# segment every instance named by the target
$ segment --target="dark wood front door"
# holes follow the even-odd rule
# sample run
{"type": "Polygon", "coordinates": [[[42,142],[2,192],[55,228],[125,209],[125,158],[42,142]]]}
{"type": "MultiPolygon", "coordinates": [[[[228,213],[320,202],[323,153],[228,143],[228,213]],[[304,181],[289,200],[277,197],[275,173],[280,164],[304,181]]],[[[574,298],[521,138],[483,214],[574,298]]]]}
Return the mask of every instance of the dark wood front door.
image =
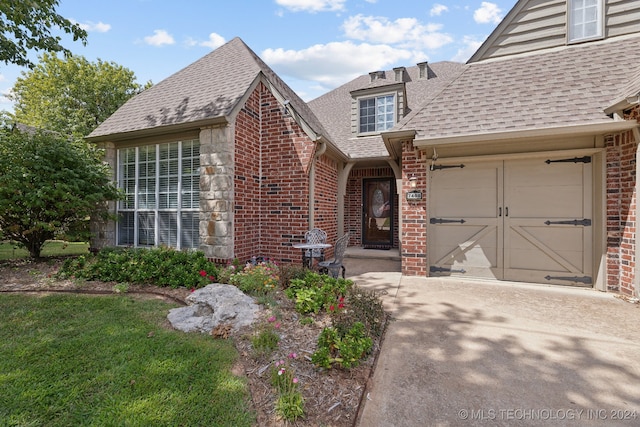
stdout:
{"type": "Polygon", "coordinates": [[[394,180],[390,178],[384,178],[380,179],[367,179],[363,180],[363,216],[362,220],[363,228],[362,236],[363,244],[365,248],[387,249],[392,247],[394,232],[393,226],[395,213],[394,198],[395,193],[394,180]]]}

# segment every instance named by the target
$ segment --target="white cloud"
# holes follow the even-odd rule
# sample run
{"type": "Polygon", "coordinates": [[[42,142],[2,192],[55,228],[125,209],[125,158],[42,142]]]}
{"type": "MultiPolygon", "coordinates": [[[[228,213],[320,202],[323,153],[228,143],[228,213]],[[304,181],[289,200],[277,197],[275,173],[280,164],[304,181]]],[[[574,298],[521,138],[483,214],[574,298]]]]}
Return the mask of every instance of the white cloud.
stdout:
{"type": "Polygon", "coordinates": [[[502,11],[495,3],[487,2],[482,2],[481,7],[474,12],[474,19],[476,23],[487,24],[487,23],[498,24],[502,19],[502,11]]]}
{"type": "Polygon", "coordinates": [[[440,4],[434,4],[431,10],[430,11],[430,16],[440,16],[443,12],[447,12],[449,10],[447,6],[440,4]]]}
{"type": "Polygon", "coordinates": [[[303,11],[312,13],[328,11],[343,11],[346,0],[276,0],[277,4],[295,12],[303,11]]]}
{"type": "Polygon", "coordinates": [[[154,35],[150,36],[144,37],[144,42],[150,45],[155,46],[171,45],[175,44],[175,39],[165,30],[154,30],[154,35]]]}
{"type": "Polygon", "coordinates": [[[479,41],[475,38],[470,36],[464,36],[462,42],[463,46],[459,48],[456,54],[452,59],[452,61],[461,62],[466,62],[477,50],[481,46],[483,42],[479,41]]]}
{"type": "Polygon", "coordinates": [[[396,44],[400,47],[404,48],[419,49],[437,49],[453,41],[452,37],[445,33],[441,32],[442,25],[438,24],[421,24],[416,18],[400,18],[394,21],[391,21],[384,17],[380,17],[364,16],[360,14],[349,18],[344,22],[343,27],[346,36],[353,39],[375,43],[383,43],[396,44]]]}
{"type": "Polygon", "coordinates": [[[203,42],[199,43],[201,46],[210,47],[211,49],[215,49],[219,47],[225,43],[225,38],[216,33],[211,33],[210,32],[208,41],[203,42]]]}
{"type": "Polygon", "coordinates": [[[85,23],[81,23],[73,21],[71,21],[77,24],[83,29],[88,32],[96,32],[103,33],[107,32],[111,29],[111,25],[110,24],[106,24],[100,21],[101,22],[96,23],[89,21],[85,23]]]}
{"type": "Polygon", "coordinates": [[[423,52],[417,52],[405,49],[399,49],[383,44],[374,45],[366,43],[356,44],[350,41],[344,42],[334,42],[326,44],[318,44],[302,50],[266,49],[260,55],[277,73],[319,84],[326,90],[332,89],[372,70],[384,69],[392,64],[424,60],[425,56],[423,52]]]}

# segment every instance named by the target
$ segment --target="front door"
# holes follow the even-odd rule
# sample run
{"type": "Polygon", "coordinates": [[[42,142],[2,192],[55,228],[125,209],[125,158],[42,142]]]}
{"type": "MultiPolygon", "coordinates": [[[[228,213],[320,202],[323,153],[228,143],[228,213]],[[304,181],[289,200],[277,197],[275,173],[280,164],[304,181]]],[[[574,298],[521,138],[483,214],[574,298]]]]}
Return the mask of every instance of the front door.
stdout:
{"type": "Polygon", "coordinates": [[[385,178],[381,179],[367,179],[363,180],[363,216],[362,220],[363,228],[362,234],[363,238],[363,245],[366,248],[379,249],[388,249],[392,247],[394,235],[394,231],[393,227],[395,214],[394,197],[395,191],[394,184],[394,180],[390,178],[385,178]]]}

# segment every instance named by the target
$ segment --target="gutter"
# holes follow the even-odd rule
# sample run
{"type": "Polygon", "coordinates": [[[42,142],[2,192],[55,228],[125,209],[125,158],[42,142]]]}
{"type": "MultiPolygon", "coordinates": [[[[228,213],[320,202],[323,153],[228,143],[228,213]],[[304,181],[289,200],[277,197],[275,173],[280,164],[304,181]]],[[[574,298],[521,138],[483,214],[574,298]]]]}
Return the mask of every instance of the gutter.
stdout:
{"type": "Polygon", "coordinates": [[[579,135],[615,133],[623,131],[631,130],[639,125],[637,123],[628,121],[612,121],[593,124],[551,127],[537,129],[521,130],[517,130],[498,132],[468,134],[448,137],[415,139],[413,143],[416,148],[424,148],[436,145],[450,145],[464,143],[485,142],[515,139],[566,136],[573,135],[579,135]]]}

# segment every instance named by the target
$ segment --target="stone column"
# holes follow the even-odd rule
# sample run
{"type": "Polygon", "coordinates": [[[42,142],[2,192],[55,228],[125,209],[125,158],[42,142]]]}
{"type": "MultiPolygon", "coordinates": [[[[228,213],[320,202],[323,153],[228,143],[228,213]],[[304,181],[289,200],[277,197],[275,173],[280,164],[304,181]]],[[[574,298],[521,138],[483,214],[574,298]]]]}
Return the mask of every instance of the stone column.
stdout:
{"type": "Polygon", "coordinates": [[[200,223],[199,227],[200,243],[199,249],[203,251],[208,258],[221,261],[234,259],[233,222],[233,198],[234,162],[233,126],[227,126],[223,127],[203,128],[200,132],[200,223]]]}
{"type": "MultiPolygon", "coordinates": [[[[103,220],[97,216],[90,219],[90,229],[91,233],[90,248],[95,249],[99,249],[110,246],[116,246],[116,222],[112,220],[103,220]]],[[[114,144],[110,142],[106,142],[98,145],[105,153],[104,160],[110,167],[112,172],[111,177],[112,181],[116,182],[117,160],[116,149],[114,144]]],[[[111,201],[107,203],[107,209],[110,214],[116,215],[116,202],[111,201]]]]}

